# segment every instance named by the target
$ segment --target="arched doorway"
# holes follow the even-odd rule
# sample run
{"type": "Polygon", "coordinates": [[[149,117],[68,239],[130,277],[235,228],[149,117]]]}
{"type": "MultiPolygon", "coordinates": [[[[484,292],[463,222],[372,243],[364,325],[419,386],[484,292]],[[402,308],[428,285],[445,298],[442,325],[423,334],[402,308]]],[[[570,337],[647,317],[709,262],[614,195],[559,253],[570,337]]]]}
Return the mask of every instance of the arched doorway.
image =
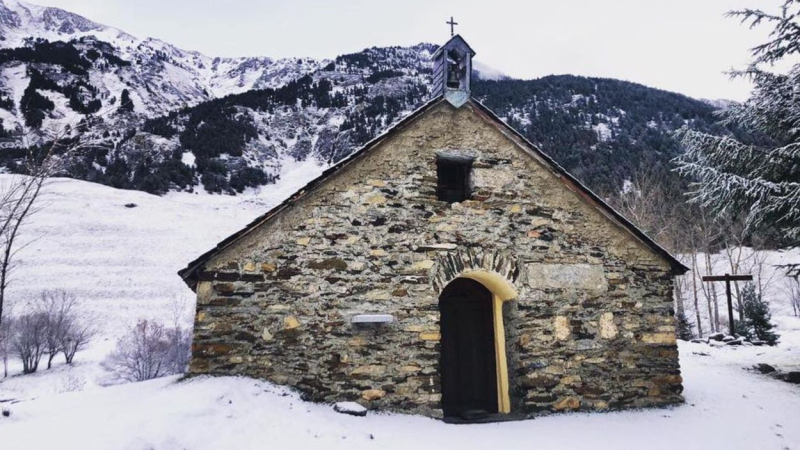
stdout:
{"type": "Polygon", "coordinates": [[[493,304],[493,294],[479,282],[468,278],[457,278],[447,285],[439,298],[441,338],[441,380],[443,413],[447,417],[477,418],[498,412],[498,393],[493,304]]]}

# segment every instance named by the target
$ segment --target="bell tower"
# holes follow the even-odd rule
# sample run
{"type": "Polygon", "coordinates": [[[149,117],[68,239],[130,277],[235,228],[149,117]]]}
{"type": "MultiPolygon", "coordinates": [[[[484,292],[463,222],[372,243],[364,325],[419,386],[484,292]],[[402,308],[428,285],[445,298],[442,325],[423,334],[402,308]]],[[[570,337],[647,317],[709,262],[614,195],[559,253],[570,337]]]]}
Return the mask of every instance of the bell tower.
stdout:
{"type": "Polygon", "coordinates": [[[466,103],[470,96],[470,81],[472,70],[472,57],[476,54],[460,35],[455,35],[435,52],[432,58],[434,62],[433,79],[433,96],[443,95],[451,104],[457,108],[466,103]]]}

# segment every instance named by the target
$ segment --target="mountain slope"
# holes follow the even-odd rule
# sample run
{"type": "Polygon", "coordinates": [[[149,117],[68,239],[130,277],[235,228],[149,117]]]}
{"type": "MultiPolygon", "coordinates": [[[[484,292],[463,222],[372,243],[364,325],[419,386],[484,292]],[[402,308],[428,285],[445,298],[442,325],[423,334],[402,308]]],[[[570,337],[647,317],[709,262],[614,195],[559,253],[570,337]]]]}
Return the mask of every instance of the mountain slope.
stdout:
{"type": "MultiPolygon", "coordinates": [[[[435,47],[422,45],[411,48],[368,49],[361,53],[339,57],[325,68],[277,90],[252,91],[201,104],[145,123],[135,136],[146,141],[158,141],[177,158],[189,151],[196,164],[195,181],[214,192],[239,191],[245,186],[258,184],[252,176],[241,176],[243,164],[273,174],[284,158],[304,159],[311,157],[328,164],[342,158],[425,101],[430,87],[430,65],[426,57],[435,47]],[[221,146],[212,137],[224,141],[221,146]]],[[[673,133],[684,126],[716,133],[731,132],[716,124],[715,108],[705,102],[628,82],[563,75],[531,80],[475,80],[472,94],[592,188],[604,192],[618,191],[626,180],[643,167],[654,171],[676,184],[682,182],[671,170],[670,160],[682,151],[673,133]]]]}
{"type": "Polygon", "coordinates": [[[655,172],[678,184],[678,178],[670,174],[672,167],[670,160],[682,151],[673,133],[684,126],[716,134],[732,132],[717,124],[716,109],[713,105],[678,94],[620,80],[560,75],[531,80],[480,81],[474,85],[474,94],[511,125],[549,154],[574,175],[595,189],[604,192],[616,192],[632,174],[644,169],[655,172]]]}
{"type": "MultiPolygon", "coordinates": [[[[70,159],[66,175],[128,189],[137,189],[160,194],[174,189],[193,190],[199,187],[214,193],[238,193],[249,187],[273,183],[287,164],[310,159],[324,165],[338,161],[428,99],[431,80],[431,43],[407,47],[372,48],[326,61],[308,59],[212,58],[153,39],[141,39],[56,8],[39,7],[14,0],[0,0],[0,147],[18,149],[0,153],[0,164],[11,165],[25,146],[48,140],[48,130],[92,116],[93,130],[81,138],[93,141],[93,149],[70,159]]],[[[670,170],[670,160],[681,151],[672,133],[683,125],[717,133],[731,132],[715,124],[715,105],[628,82],[561,75],[532,80],[512,80],[478,62],[472,93],[593,189],[613,193],[642,166],[654,169],[676,184],[682,183],[670,170]]]]}
{"type": "MultiPolygon", "coordinates": [[[[91,113],[106,112],[112,119],[123,89],[128,89],[134,112],[147,117],[164,114],[174,109],[230,94],[257,88],[276,87],[318,68],[322,62],[311,59],[291,58],[276,60],[266,57],[236,58],[211,58],[196,52],[183,50],[156,39],[139,39],[123,31],[93,22],[80,16],[57,8],[43,7],[12,0],[0,0],[0,48],[5,49],[0,75],[5,95],[19,101],[30,80],[29,71],[36,70],[60,85],[81,85],[81,96],[101,101],[101,108],[91,113]],[[67,52],[78,64],[83,65],[86,73],[69,70],[71,66],[58,56],[61,51],[67,52]],[[64,42],[58,50],[36,41],[64,42]],[[7,51],[16,48],[29,48],[28,56],[7,51]],[[66,72],[70,74],[65,77],[59,76],[66,72]]],[[[50,115],[55,119],[69,118],[84,112],[60,104],[58,92],[44,94],[57,104],[50,115]]],[[[13,112],[2,117],[5,129],[25,130],[20,120],[13,121],[13,112]]]]}

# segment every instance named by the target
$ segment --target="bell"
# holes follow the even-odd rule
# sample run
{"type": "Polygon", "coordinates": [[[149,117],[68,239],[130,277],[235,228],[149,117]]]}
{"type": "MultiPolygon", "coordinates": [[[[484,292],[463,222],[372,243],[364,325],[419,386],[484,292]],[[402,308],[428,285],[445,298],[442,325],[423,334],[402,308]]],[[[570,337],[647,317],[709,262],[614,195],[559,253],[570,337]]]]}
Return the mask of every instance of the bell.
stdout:
{"type": "Polygon", "coordinates": [[[459,82],[459,70],[457,64],[450,64],[448,69],[447,76],[447,87],[452,88],[458,88],[460,83],[459,82]]]}

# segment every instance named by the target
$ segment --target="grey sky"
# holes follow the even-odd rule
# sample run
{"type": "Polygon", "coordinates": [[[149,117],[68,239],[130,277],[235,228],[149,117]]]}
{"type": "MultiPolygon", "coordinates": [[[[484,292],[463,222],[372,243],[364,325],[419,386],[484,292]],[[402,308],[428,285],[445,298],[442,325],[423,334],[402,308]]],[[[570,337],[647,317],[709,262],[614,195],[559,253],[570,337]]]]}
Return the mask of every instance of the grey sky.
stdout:
{"type": "Polygon", "coordinates": [[[551,0],[511,1],[507,0],[461,1],[405,0],[383,1],[350,0],[332,1],[306,0],[280,1],[224,0],[31,0],[41,5],[58,6],[141,37],[155,37],[186,49],[198,50],[210,56],[242,56],[246,55],[330,57],[372,46],[408,45],[424,41],[442,44],[450,35],[446,21],[452,14],[460,24],[457,29],[478,53],[476,59],[515,78],[533,78],[550,74],[571,74],[620,78],[701,98],[745,99],[750,89],[746,81],[731,81],[723,72],[748,62],[748,49],[765,40],[768,28],[750,30],[733,19],[722,17],[726,11],[748,6],[775,10],[781,0],[551,0]]]}

